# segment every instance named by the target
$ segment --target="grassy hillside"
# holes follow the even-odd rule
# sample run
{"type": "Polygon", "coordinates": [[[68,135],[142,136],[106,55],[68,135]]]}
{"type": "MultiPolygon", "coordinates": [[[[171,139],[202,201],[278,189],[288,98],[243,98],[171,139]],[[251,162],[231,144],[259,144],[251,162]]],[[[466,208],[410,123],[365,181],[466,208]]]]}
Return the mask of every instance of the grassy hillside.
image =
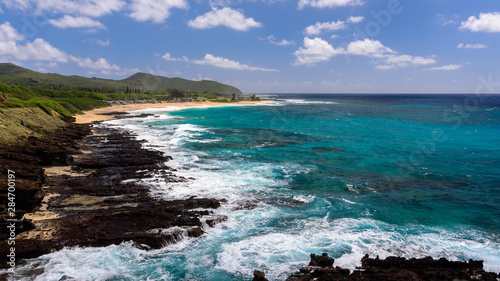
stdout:
{"type": "Polygon", "coordinates": [[[116,80],[96,78],[90,78],[79,76],[68,76],[52,73],[42,73],[20,67],[16,65],[8,63],[0,63],[0,82],[9,85],[22,85],[31,88],[50,88],[57,89],[80,88],[94,91],[105,92],[115,92],[126,91],[130,89],[138,90],[142,92],[150,91],[157,92],[165,92],[172,88],[182,91],[196,92],[201,93],[205,92],[226,95],[237,94],[241,94],[240,89],[214,81],[193,81],[180,78],[170,78],[143,73],[137,73],[123,80],[116,80]]]}
{"type": "Polygon", "coordinates": [[[44,131],[51,131],[65,124],[60,115],[51,109],[51,114],[47,114],[45,110],[39,107],[19,107],[17,108],[0,108],[0,144],[11,144],[19,141],[20,136],[21,137],[35,136],[40,137],[44,131]]]}

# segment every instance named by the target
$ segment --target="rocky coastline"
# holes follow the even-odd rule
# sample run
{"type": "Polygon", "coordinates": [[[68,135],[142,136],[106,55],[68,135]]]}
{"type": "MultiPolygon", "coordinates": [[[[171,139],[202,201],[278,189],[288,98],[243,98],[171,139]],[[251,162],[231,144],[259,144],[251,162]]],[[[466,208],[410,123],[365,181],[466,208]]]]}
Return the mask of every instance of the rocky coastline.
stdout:
{"type": "MultiPolygon", "coordinates": [[[[168,182],[176,182],[189,180],[175,175],[175,171],[167,166],[170,157],[160,152],[143,148],[141,142],[128,132],[99,125],[77,124],[70,122],[67,126],[47,134],[41,138],[30,137],[21,141],[21,146],[0,146],[1,182],[7,183],[8,177],[7,169],[15,172],[16,189],[14,193],[16,206],[14,217],[9,217],[7,190],[0,193],[0,207],[1,211],[0,226],[4,230],[15,218],[15,253],[16,265],[22,264],[24,259],[37,257],[66,247],[79,246],[89,246],[96,247],[132,241],[136,247],[144,249],[157,249],[187,237],[198,237],[204,233],[203,226],[212,226],[226,218],[214,216],[212,210],[220,207],[220,200],[209,198],[198,198],[194,196],[185,200],[172,200],[168,201],[152,197],[148,187],[140,184],[140,179],[154,176],[160,180],[168,182]]],[[[2,231],[0,246],[0,268],[8,268],[9,258],[2,253],[9,253],[9,234],[2,231]]]]}
{"type": "MultiPolygon", "coordinates": [[[[168,167],[169,157],[160,152],[143,148],[141,142],[128,132],[95,124],[76,124],[70,120],[67,125],[40,138],[30,137],[22,140],[19,146],[0,146],[0,183],[8,183],[8,169],[15,172],[16,187],[15,196],[16,209],[14,218],[8,216],[9,199],[8,192],[2,189],[0,196],[0,227],[6,230],[11,220],[15,219],[15,264],[22,265],[25,259],[34,258],[66,247],[79,246],[99,247],[130,241],[137,247],[143,249],[157,249],[188,237],[198,237],[204,234],[204,227],[212,227],[226,218],[214,215],[213,210],[220,207],[221,199],[191,197],[185,200],[164,200],[152,197],[148,187],[140,184],[140,179],[154,177],[167,182],[177,182],[190,180],[176,175],[174,170],[168,167]]],[[[289,277],[286,281],[331,280],[479,280],[495,281],[500,280],[500,274],[484,271],[482,261],[457,262],[434,258],[412,259],[391,256],[385,259],[365,257],[361,259],[361,266],[352,272],[348,269],[334,266],[334,259],[325,254],[321,255],[311,254],[311,263],[289,277]]],[[[0,232],[0,268],[9,268],[9,259],[5,253],[9,253],[9,233],[0,232]]],[[[255,270],[253,281],[267,281],[263,271],[255,270]]],[[[6,280],[9,274],[2,274],[0,280],[6,280]]],[[[61,276],[61,280],[74,280],[67,276],[61,276]]]]}
{"type": "MultiPolygon", "coordinates": [[[[313,280],[320,281],[412,281],[455,281],[476,280],[495,281],[500,280],[500,274],[490,272],[486,272],[483,268],[483,261],[479,261],[469,260],[468,262],[454,261],[450,261],[444,258],[435,260],[431,257],[416,259],[407,259],[403,257],[398,257],[392,256],[385,259],[371,258],[366,254],[361,260],[361,266],[352,272],[348,269],[339,267],[334,265],[335,260],[329,256],[326,252],[321,255],[311,254],[309,264],[287,278],[286,281],[309,281],[313,280]]],[[[255,269],[253,281],[268,281],[264,272],[255,269]]]]}

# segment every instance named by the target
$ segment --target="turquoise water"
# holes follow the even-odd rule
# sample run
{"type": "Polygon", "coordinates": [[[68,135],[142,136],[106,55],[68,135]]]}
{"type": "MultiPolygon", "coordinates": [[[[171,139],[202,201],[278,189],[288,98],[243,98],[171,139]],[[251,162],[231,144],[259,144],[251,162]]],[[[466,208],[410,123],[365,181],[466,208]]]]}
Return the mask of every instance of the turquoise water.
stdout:
{"type": "Polygon", "coordinates": [[[214,228],[206,228],[207,234],[200,238],[185,238],[177,244],[149,252],[136,249],[129,243],[102,248],[68,249],[35,259],[18,272],[26,275],[15,279],[31,280],[29,267],[38,262],[45,271],[37,280],[58,280],[63,274],[90,280],[251,280],[253,269],[262,269],[270,280],[283,280],[308,262],[310,253],[327,252],[336,259],[336,265],[354,269],[364,255],[419,257],[444,257],[454,260],[483,259],[487,270],[500,272],[500,96],[467,96],[379,95],[375,96],[323,95],[279,95],[276,102],[261,105],[197,108],[174,111],[154,110],[156,117],[107,121],[106,126],[120,126],[138,133],[139,137],[148,141],[146,145],[166,152],[175,159],[169,163],[180,175],[196,178],[188,183],[158,183],[156,179],[145,181],[154,195],[167,199],[186,198],[193,195],[228,199],[217,213],[229,219],[214,228]]]}

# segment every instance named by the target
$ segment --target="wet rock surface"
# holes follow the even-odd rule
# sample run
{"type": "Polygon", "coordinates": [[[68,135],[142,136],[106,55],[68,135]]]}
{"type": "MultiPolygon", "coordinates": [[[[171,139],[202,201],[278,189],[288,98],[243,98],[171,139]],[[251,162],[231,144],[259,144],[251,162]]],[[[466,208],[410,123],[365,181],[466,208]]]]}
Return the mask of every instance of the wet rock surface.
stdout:
{"type": "Polygon", "coordinates": [[[326,281],[359,281],[363,280],[367,281],[384,280],[390,281],[403,280],[419,281],[468,280],[479,280],[496,281],[500,279],[500,274],[486,272],[483,268],[483,262],[471,260],[467,262],[453,261],[449,261],[444,258],[436,260],[430,257],[419,259],[408,259],[401,257],[388,257],[385,259],[371,258],[367,255],[361,259],[361,266],[351,273],[349,269],[338,267],[333,267],[334,260],[325,253],[320,256],[311,253],[311,260],[308,266],[301,268],[299,272],[295,273],[285,280],[290,281],[307,281],[311,280],[326,281]]]}
{"type": "MultiPolygon", "coordinates": [[[[225,218],[213,215],[213,210],[219,207],[221,201],[216,199],[192,197],[188,199],[167,201],[152,197],[147,186],[141,184],[140,179],[155,176],[166,182],[173,178],[176,182],[189,180],[178,176],[165,163],[172,158],[160,152],[142,148],[141,142],[136,140],[133,135],[120,130],[97,126],[70,124],[68,126],[41,139],[29,138],[22,147],[0,147],[0,163],[3,169],[9,169],[16,172],[16,220],[16,258],[19,264],[21,259],[32,258],[71,246],[104,246],[121,243],[125,241],[133,241],[137,247],[145,249],[157,249],[186,237],[197,237],[204,234],[202,221],[204,216],[210,218],[208,225],[213,226],[225,218]]],[[[6,191],[2,189],[0,207],[2,212],[1,223],[7,224],[7,199],[6,191]]],[[[9,247],[6,233],[1,237],[0,252],[6,253],[9,247]]],[[[1,255],[0,260],[0,267],[7,267],[6,255],[1,255]]],[[[0,181],[7,183],[6,171],[2,170],[0,181]]]]}

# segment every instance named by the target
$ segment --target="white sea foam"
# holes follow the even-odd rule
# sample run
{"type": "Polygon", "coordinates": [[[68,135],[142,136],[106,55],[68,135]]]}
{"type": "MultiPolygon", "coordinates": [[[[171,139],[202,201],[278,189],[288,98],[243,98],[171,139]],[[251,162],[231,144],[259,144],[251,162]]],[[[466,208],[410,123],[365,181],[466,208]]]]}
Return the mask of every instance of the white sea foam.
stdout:
{"type": "MultiPolygon", "coordinates": [[[[369,219],[343,219],[328,221],[328,215],[317,220],[308,218],[298,221],[296,226],[284,231],[268,226],[269,222],[289,216],[292,221],[293,214],[287,214],[265,203],[271,197],[280,198],[279,191],[269,190],[269,186],[286,186],[286,180],[299,173],[310,173],[315,167],[305,167],[298,165],[285,165],[277,166],[261,163],[250,165],[232,152],[233,159],[223,162],[208,157],[204,153],[191,151],[182,148],[182,143],[191,141],[201,133],[207,133],[211,129],[187,124],[174,128],[170,127],[171,135],[165,134],[169,129],[153,136],[148,132],[155,129],[146,128],[147,141],[152,145],[165,145],[161,148],[175,159],[168,164],[180,169],[178,175],[197,179],[186,183],[171,183],[163,185],[151,185],[155,195],[167,198],[186,198],[194,194],[203,197],[225,198],[229,201],[217,212],[228,216],[229,220],[209,230],[208,246],[212,239],[224,240],[226,236],[236,237],[235,241],[222,243],[217,259],[216,268],[238,275],[247,276],[256,268],[264,269],[271,280],[280,280],[307,263],[310,253],[328,252],[336,258],[336,265],[354,269],[366,253],[383,257],[398,255],[409,257],[422,257],[430,255],[436,258],[445,257],[453,260],[476,259],[485,259],[485,267],[489,270],[500,271],[500,261],[498,257],[499,245],[488,240],[487,247],[475,240],[469,240],[455,233],[437,229],[422,229],[418,226],[398,230],[396,226],[369,219]],[[241,205],[254,205],[258,209],[237,211],[241,205]],[[276,181],[276,171],[283,175],[284,181],[276,181]],[[256,229],[263,234],[255,234],[256,229]]],[[[316,204],[316,197],[297,194],[292,194],[293,200],[316,204]]],[[[346,184],[347,189],[357,194],[358,190],[351,184],[346,184]]],[[[340,197],[340,200],[353,206],[357,203],[340,197]]]]}
{"type": "Polygon", "coordinates": [[[369,219],[339,219],[325,225],[322,219],[304,221],[301,226],[295,227],[287,233],[281,233],[271,232],[260,235],[255,235],[236,242],[224,244],[223,249],[217,256],[219,262],[216,267],[235,273],[240,272],[251,272],[255,267],[265,271],[270,280],[284,280],[290,273],[307,264],[310,253],[318,253],[327,252],[336,259],[335,265],[352,269],[360,265],[361,258],[366,254],[383,258],[394,255],[398,256],[422,258],[426,256],[445,257],[451,260],[485,259],[485,270],[496,272],[500,269],[500,260],[499,255],[500,245],[489,240],[485,244],[469,239],[465,235],[440,229],[427,228],[423,231],[419,230],[422,226],[408,227],[399,230],[396,226],[369,219]]]}
{"type": "Polygon", "coordinates": [[[317,196],[309,195],[296,195],[294,196],[293,197],[293,201],[303,203],[309,203],[313,202],[316,197],[317,196]]]}
{"type": "MultiPolygon", "coordinates": [[[[414,225],[398,226],[371,219],[336,218],[335,203],[352,207],[357,203],[344,198],[331,202],[319,196],[301,194],[286,188],[293,175],[311,173],[315,168],[301,165],[258,163],[251,162],[240,154],[229,151],[221,152],[221,161],[208,153],[186,149],[183,144],[200,140],[200,136],[211,136],[211,128],[195,125],[177,123],[183,121],[183,117],[170,118],[168,114],[159,113],[160,117],[149,117],[108,121],[106,125],[118,126],[137,133],[139,139],[146,139],[144,146],[161,150],[174,158],[166,164],[178,170],[175,174],[194,179],[187,182],[167,183],[159,177],[143,180],[143,184],[151,187],[153,195],[168,199],[188,198],[193,195],[211,198],[225,198],[229,201],[215,211],[217,215],[226,215],[229,219],[212,228],[204,227],[208,234],[196,239],[188,238],[159,250],[145,251],[137,249],[128,243],[101,248],[67,249],[35,259],[19,269],[19,274],[32,275],[32,267],[39,261],[44,271],[36,280],[57,280],[64,274],[86,280],[201,280],[211,273],[212,277],[224,272],[240,279],[251,279],[253,270],[258,269],[265,271],[269,280],[282,280],[309,262],[309,254],[327,252],[336,259],[335,265],[354,269],[365,254],[378,255],[382,258],[392,255],[411,257],[444,257],[454,260],[485,259],[485,270],[500,272],[500,246],[498,239],[477,231],[473,232],[468,229],[456,231],[414,225]],[[289,204],[292,199],[308,204],[289,204]],[[282,201],[288,204],[274,204],[282,201]],[[153,124],[159,119],[161,124],[153,124]],[[184,273],[176,275],[175,271],[184,273]]],[[[179,231],[184,234],[184,229],[173,228],[166,230],[156,229],[151,231],[179,231]]],[[[348,191],[359,192],[352,184],[346,184],[348,191]]],[[[13,280],[33,280],[20,275],[13,280]]]]}
{"type": "Polygon", "coordinates": [[[285,102],[295,104],[338,104],[338,102],[328,101],[316,101],[312,100],[296,99],[286,99],[285,102]]]}

